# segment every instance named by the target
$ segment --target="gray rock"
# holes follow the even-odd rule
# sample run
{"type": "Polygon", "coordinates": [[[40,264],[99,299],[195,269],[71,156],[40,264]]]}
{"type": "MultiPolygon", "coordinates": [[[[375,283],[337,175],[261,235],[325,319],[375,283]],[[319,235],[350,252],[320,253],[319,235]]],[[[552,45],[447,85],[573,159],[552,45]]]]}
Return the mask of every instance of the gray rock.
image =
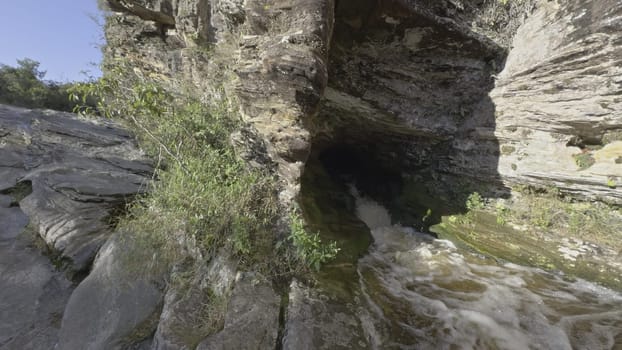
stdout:
{"type": "Polygon", "coordinates": [[[36,111],[0,105],[0,180],[0,191],[13,187],[18,182],[30,184],[33,192],[20,201],[20,207],[28,215],[32,224],[50,246],[72,262],[74,269],[81,270],[86,268],[99,248],[110,234],[108,220],[115,210],[122,209],[131,197],[146,190],[152,169],[149,162],[136,146],[130,134],[111,121],[80,118],[74,114],[50,111],[36,111]]]}
{"type": "Polygon", "coordinates": [[[11,204],[13,202],[13,198],[11,196],[5,195],[1,195],[0,193],[0,208],[8,208],[11,204]]]}
{"type": "Polygon", "coordinates": [[[35,246],[33,239],[37,233],[22,233],[28,222],[27,216],[17,207],[7,208],[0,206],[0,222],[2,226],[0,230],[0,349],[4,350],[31,349],[52,349],[57,342],[57,336],[65,304],[73,288],[72,284],[62,273],[58,272],[49,259],[41,254],[35,246]]]}
{"type": "Polygon", "coordinates": [[[227,258],[226,252],[222,251],[206,266],[200,263],[174,271],[170,279],[174,281],[170,284],[165,297],[162,311],[152,346],[152,350],[194,349],[200,341],[217,331],[221,327],[226,307],[226,302],[230,295],[235,281],[237,263],[227,258]]]}
{"type": "Polygon", "coordinates": [[[0,206],[0,222],[2,226],[0,229],[0,242],[6,241],[10,241],[16,238],[23,230],[29,221],[27,216],[17,207],[4,207],[0,206]]]}
{"type": "Polygon", "coordinates": [[[249,273],[239,273],[227,309],[225,317],[224,329],[202,341],[196,350],[229,350],[272,349],[276,347],[279,324],[280,296],[275,292],[269,282],[259,274],[249,273]]]}
{"type": "Polygon", "coordinates": [[[74,291],[66,306],[59,335],[59,350],[86,349],[124,349],[149,339],[157,324],[161,309],[163,296],[162,286],[165,269],[159,265],[156,257],[143,246],[129,233],[115,235],[100,249],[90,274],[74,291]]]}
{"type": "Polygon", "coordinates": [[[295,280],[290,284],[290,290],[283,344],[283,350],[340,349],[367,349],[372,348],[367,340],[361,324],[353,309],[352,300],[342,300],[331,298],[319,290],[313,289],[295,280]]]}
{"type": "Polygon", "coordinates": [[[156,331],[153,339],[153,343],[151,349],[156,350],[192,349],[196,347],[197,343],[208,335],[206,329],[206,320],[200,318],[203,316],[209,317],[214,315],[204,315],[205,305],[211,302],[209,295],[207,290],[203,290],[195,284],[178,288],[172,288],[167,291],[164,299],[164,303],[156,331]]]}

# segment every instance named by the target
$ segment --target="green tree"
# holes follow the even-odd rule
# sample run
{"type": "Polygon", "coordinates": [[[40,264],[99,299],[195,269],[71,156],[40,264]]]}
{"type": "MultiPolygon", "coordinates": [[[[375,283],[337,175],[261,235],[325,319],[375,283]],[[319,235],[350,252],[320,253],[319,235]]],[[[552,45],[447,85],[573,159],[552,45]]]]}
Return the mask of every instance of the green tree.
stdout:
{"type": "Polygon", "coordinates": [[[15,105],[30,108],[47,108],[66,111],[71,111],[74,104],[69,101],[68,96],[68,88],[73,84],[69,83],[60,83],[44,80],[46,72],[40,69],[40,63],[34,60],[27,58],[21,60],[17,60],[17,66],[13,67],[5,64],[0,64],[0,103],[15,105]]]}

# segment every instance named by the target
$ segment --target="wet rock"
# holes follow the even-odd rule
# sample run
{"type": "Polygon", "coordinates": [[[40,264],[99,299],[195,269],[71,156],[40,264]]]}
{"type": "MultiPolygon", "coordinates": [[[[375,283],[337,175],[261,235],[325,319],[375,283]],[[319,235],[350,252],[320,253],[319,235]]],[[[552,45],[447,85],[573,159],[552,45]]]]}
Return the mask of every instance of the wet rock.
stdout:
{"type": "Polygon", "coordinates": [[[165,269],[154,255],[129,233],[115,234],[101,249],[96,258],[91,272],[74,291],[66,306],[59,335],[59,349],[125,349],[149,339],[156,327],[162,305],[163,294],[163,280],[165,269]]]}
{"type": "Polygon", "coordinates": [[[110,235],[109,220],[117,210],[123,209],[128,200],[136,194],[145,191],[153,167],[136,146],[130,134],[111,121],[80,118],[74,114],[50,111],[36,111],[0,105],[0,164],[1,192],[10,189],[18,183],[31,186],[31,191],[24,199],[20,198],[19,206],[28,215],[32,224],[50,247],[72,262],[75,270],[85,269],[92,260],[97,250],[110,235]]]}
{"type": "Polygon", "coordinates": [[[272,349],[276,347],[279,323],[280,298],[271,285],[263,276],[253,273],[240,273],[236,279],[236,283],[231,295],[227,308],[223,330],[209,337],[200,343],[196,350],[272,349]]]}
{"type": "Polygon", "coordinates": [[[360,321],[352,311],[354,300],[341,301],[330,298],[321,292],[306,286],[294,279],[290,286],[289,302],[287,312],[285,331],[283,339],[283,350],[306,349],[367,349],[371,348],[364,334],[360,321]]]}
{"type": "Polygon", "coordinates": [[[155,333],[152,349],[156,350],[179,349],[194,349],[200,341],[219,330],[222,325],[227,300],[235,281],[236,263],[226,257],[226,253],[222,251],[207,266],[195,263],[187,267],[181,267],[171,275],[170,279],[174,282],[170,284],[164,299],[164,303],[157,329],[155,333]]]}

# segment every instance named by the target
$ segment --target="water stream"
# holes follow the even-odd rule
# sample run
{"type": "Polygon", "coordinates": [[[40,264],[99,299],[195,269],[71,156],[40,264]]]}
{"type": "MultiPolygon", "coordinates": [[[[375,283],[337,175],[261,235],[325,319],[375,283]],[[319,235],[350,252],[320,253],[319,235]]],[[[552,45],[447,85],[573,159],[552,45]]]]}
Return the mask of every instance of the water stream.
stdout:
{"type": "Polygon", "coordinates": [[[390,215],[384,207],[369,199],[363,198],[353,189],[356,200],[356,214],[371,230],[374,242],[368,253],[358,261],[357,270],[362,306],[357,313],[364,332],[372,348],[383,349],[622,349],[622,294],[582,280],[570,280],[542,270],[497,261],[457,248],[449,241],[436,239],[407,227],[392,224],[390,215]]]}

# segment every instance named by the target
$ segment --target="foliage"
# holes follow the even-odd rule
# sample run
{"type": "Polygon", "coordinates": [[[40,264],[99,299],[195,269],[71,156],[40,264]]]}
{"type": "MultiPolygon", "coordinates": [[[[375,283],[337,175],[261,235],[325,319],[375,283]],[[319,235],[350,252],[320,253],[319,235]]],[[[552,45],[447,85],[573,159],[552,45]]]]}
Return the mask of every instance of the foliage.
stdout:
{"type": "Polygon", "coordinates": [[[121,62],[110,73],[97,81],[78,84],[72,89],[72,99],[80,103],[76,110],[82,113],[94,113],[123,121],[135,132],[143,148],[157,160],[156,180],[151,185],[150,194],[136,201],[129,210],[128,217],[118,224],[128,231],[142,233],[149,248],[161,252],[164,258],[173,261],[180,258],[174,254],[180,250],[183,242],[197,242],[207,260],[223,247],[238,258],[242,264],[272,275],[289,274],[300,268],[291,258],[316,269],[339,251],[334,243],[326,246],[321,244],[318,235],[307,235],[298,222],[294,225],[289,244],[279,243],[274,232],[280,209],[277,200],[276,186],[273,176],[264,170],[251,168],[238,158],[229,142],[229,135],[241,126],[241,121],[227,101],[218,101],[206,104],[183,96],[174,96],[155,83],[146,81],[128,71],[121,62]],[[94,107],[83,104],[90,99],[96,99],[94,107]]]}
{"type": "Polygon", "coordinates": [[[584,153],[577,154],[573,156],[577,165],[578,166],[581,171],[590,167],[596,162],[591,153],[587,152],[586,152],[584,153]]]}
{"type": "Polygon", "coordinates": [[[510,209],[503,204],[501,203],[497,203],[495,207],[496,216],[496,220],[497,224],[501,225],[505,225],[507,221],[510,214],[510,209]]]}
{"type": "Polygon", "coordinates": [[[617,187],[617,183],[615,178],[613,177],[608,177],[607,182],[607,186],[610,188],[615,189],[617,187]]]}
{"type": "Polygon", "coordinates": [[[15,105],[30,108],[46,108],[63,111],[71,111],[74,105],[68,99],[68,90],[72,85],[72,83],[61,84],[56,82],[43,80],[46,72],[39,69],[40,63],[30,59],[27,58],[17,61],[17,67],[13,67],[5,64],[0,64],[0,103],[15,105]]]}
{"type": "MultiPolygon", "coordinates": [[[[275,195],[271,177],[258,170],[250,170],[237,158],[228,142],[228,136],[239,124],[237,116],[229,110],[225,103],[204,104],[194,100],[172,95],[156,84],[138,79],[134,85],[127,87],[118,77],[118,71],[97,81],[77,84],[72,90],[72,98],[78,102],[84,102],[91,98],[96,98],[95,107],[79,105],[77,111],[84,113],[94,113],[122,120],[135,131],[143,148],[157,160],[159,168],[155,176],[159,179],[151,185],[151,194],[139,200],[130,210],[129,219],[121,223],[136,230],[149,231],[154,234],[161,232],[164,240],[175,240],[174,235],[181,232],[196,239],[209,253],[231,241],[233,237],[250,237],[271,225],[276,215],[275,195]]],[[[241,246],[239,242],[233,245],[241,252],[248,253],[250,248],[241,246]]]]}
{"type": "Polygon", "coordinates": [[[313,267],[314,269],[319,270],[322,264],[334,259],[340,250],[337,246],[337,242],[332,242],[327,244],[323,244],[318,233],[313,234],[306,230],[304,220],[295,212],[290,213],[290,235],[288,238],[292,243],[295,248],[297,257],[307,266],[313,267]]]}
{"type": "Polygon", "coordinates": [[[466,201],[466,207],[469,211],[476,210],[480,210],[484,208],[485,207],[483,198],[482,197],[478,192],[472,192],[468,197],[466,201]]]}

